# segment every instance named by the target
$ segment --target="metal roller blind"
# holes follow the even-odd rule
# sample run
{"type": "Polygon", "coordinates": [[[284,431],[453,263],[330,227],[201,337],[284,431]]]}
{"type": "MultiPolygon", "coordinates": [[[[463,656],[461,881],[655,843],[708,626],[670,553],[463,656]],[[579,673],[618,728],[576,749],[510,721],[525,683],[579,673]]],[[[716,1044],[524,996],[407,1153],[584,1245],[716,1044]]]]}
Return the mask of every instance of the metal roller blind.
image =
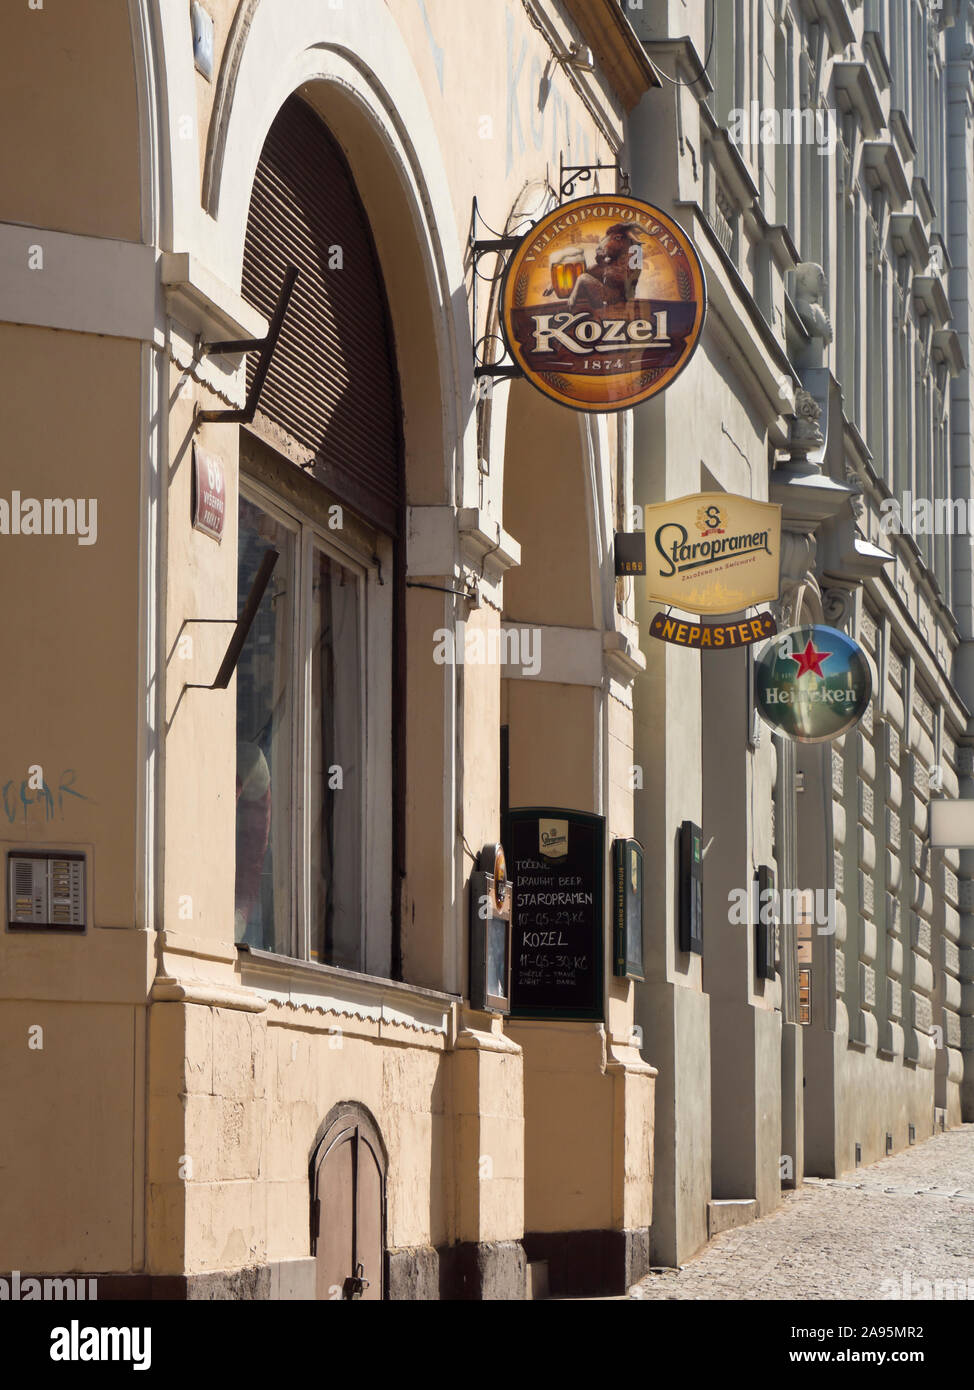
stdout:
{"type": "MultiPolygon", "coordinates": [[[[270,318],[289,262],[301,270],[262,394],[259,413],[285,433],[312,467],[313,475],[353,509],[392,534],[399,534],[403,496],[400,406],[392,337],[382,275],[368,222],[343,153],[318,116],[298,97],[287,100],[268,133],[256,173],[246,234],[242,288],[245,299],[270,318]]],[[[248,357],[248,383],[256,366],[257,353],[248,357]]]]}

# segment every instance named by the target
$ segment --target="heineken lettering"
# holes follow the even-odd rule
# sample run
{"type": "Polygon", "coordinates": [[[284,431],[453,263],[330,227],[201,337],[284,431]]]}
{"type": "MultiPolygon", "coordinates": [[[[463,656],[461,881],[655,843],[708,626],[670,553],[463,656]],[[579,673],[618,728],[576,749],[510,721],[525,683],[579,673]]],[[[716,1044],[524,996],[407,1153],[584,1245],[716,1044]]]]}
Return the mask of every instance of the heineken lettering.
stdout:
{"type": "Polygon", "coordinates": [[[822,703],[840,705],[844,710],[858,699],[858,693],[854,688],[834,690],[797,691],[779,690],[771,688],[764,697],[769,704],[784,704],[807,705],[822,703]]]}
{"type": "Polygon", "coordinates": [[[699,339],[707,302],[701,263],[683,229],[650,205],[625,197],[595,198],[574,201],[541,220],[514,252],[505,279],[502,300],[502,327],[509,352],[534,386],[548,396],[582,411],[603,411],[627,408],[662,391],[688,362],[699,339]]]}

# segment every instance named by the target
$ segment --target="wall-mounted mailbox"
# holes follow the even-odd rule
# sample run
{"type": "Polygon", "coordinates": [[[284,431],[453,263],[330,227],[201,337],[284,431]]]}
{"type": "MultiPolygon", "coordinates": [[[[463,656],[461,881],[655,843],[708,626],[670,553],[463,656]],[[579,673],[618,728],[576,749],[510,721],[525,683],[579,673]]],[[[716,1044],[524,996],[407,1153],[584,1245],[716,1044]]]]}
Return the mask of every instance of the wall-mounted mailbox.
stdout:
{"type": "Polygon", "coordinates": [[[512,893],[502,846],[497,844],[485,848],[480,857],[478,869],[471,874],[469,998],[473,1008],[507,1014],[510,1008],[510,946],[512,893]]]}
{"type": "Polygon", "coordinates": [[[8,928],[14,930],[47,930],[84,931],[86,924],[86,863],[84,854],[49,852],[24,852],[8,854],[8,928]]]}
{"type": "Polygon", "coordinates": [[[644,856],[642,847],[636,839],[615,839],[612,846],[613,864],[614,960],[614,976],[641,980],[645,979],[643,957],[642,917],[644,856]]]}
{"type": "Polygon", "coordinates": [[[756,893],[755,916],[755,969],[758,978],[772,980],[776,977],[776,946],[778,911],[775,874],[770,866],[762,865],[757,868],[755,877],[756,893]]]}
{"type": "Polygon", "coordinates": [[[681,826],[679,843],[680,857],[679,928],[679,944],[681,951],[703,954],[703,903],[702,886],[703,870],[702,829],[691,821],[684,821],[681,826]]]}

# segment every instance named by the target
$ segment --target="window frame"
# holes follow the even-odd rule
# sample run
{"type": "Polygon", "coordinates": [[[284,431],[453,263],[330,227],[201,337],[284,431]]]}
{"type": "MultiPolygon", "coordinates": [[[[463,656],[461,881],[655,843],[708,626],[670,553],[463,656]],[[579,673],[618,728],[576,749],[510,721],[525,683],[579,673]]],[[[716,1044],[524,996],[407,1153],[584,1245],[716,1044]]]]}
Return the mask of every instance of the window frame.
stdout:
{"type": "Polygon", "coordinates": [[[376,585],[383,548],[393,549],[391,540],[381,536],[377,554],[369,555],[339,532],[331,533],[290,498],[285,500],[271,486],[240,467],[239,497],[264,511],[295,536],[294,593],[292,601],[289,677],[292,682],[290,804],[285,822],[290,835],[290,910],[288,951],[280,957],[337,969],[352,969],[311,958],[313,893],[311,884],[313,652],[313,585],[316,554],[324,554],[355,577],[358,593],[358,684],[360,707],[358,748],[360,789],[358,963],[352,973],[390,974],[391,891],[382,892],[392,876],[391,794],[383,799],[383,789],[371,776],[375,750],[392,739],[392,691],[382,682],[368,679],[381,657],[375,638],[387,627],[390,641],[384,664],[391,672],[392,586],[376,585]],[[390,923],[384,930],[378,914],[388,908],[390,923]],[[375,955],[385,947],[385,959],[377,969],[375,955]],[[373,829],[380,850],[373,848],[373,829]]]}

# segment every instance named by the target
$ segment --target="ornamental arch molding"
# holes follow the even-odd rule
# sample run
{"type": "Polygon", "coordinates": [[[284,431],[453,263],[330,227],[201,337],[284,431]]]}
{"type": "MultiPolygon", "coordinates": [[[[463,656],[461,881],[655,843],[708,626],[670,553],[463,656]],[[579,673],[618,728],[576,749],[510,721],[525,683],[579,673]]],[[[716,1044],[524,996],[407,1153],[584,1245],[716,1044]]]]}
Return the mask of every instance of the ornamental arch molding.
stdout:
{"type": "Polygon", "coordinates": [[[426,505],[460,504],[464,465],[476,473],[472,359],[462,257],[439,138],[406,42],[382,0],[361,0],[334,10],[313,0],[240,0],[220,65],[202,165],[195,144],[177,139],[173,116],[193,71],[182,25],[160,20],[160,67],[173,87],[162,103],[169,108],[168,164],[171,168],[173,249],[193,251],[226,285],[239,290],[247,219],[255,172],[267,132],[287,98],[297,93],[314,108],[345,152],[369,220],[386,283],[396,343],[407,424],[405,445],[408,502],[426,505]]]}

